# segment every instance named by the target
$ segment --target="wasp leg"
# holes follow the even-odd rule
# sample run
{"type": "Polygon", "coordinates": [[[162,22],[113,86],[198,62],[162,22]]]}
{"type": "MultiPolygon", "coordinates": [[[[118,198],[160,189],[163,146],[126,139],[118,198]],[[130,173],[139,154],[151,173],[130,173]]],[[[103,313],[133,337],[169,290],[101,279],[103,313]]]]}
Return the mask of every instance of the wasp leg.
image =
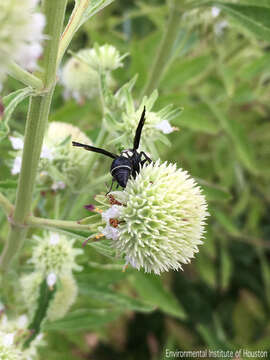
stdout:
{"type": "Polygon", "coordinates": [[[147,162],[151,163],[152,161],[142,150],[139,155],[141,163],[140,161],[140,163],[142,166],[147,162]],[[145,159],[141,161],[142,157],[143,155],[145,158],[145,159]]]}
{"type": "Polygon", "coordinates": [[[111,192],[113,185],[113,184],[115,181],[115,180],[113,177],[109,191],[104,195],[106,196],[111,192]]]}

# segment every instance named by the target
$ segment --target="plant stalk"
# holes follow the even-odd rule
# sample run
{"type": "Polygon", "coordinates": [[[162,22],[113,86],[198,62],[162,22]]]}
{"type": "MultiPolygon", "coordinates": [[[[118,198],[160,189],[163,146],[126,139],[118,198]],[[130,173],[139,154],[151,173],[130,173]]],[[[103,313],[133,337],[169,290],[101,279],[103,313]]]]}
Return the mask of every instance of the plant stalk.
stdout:
{"type": "Polygon", "coordinates": [[[142,97],[145,95],[150,95],[158,86],[161,80],[163,75],[166,68],[167,63],[170,59],[175,41],[178,34],[180,23],[180,13],[176,5],[176,0],[172,0],[170,3],[169,17],[164,34],[156,55],[154,63],[146,84],[143,90],[142,97]]]}
{"type": "Polygon", "coordinates": [[[23,69],[17,64],[14,62],[10,62],[8,66],[9,66],[8,71],[10,76],[11,76],[24,84],[28,86],[30,86],[34,89],[38,90],[42,90],[43,86],[43,84],[42,80],[27,71],[23,69]]]}
{"type": "Polygon", "coordinates": [[[22,246],[27,233],[26,220],[30,213],[34,187],[42,145],[50,109],[51,101],[55,86],[56,78],[58,48],[62,29],[67,0],[59,0],[55,1],[47,0],[43,0],[43,11],[46,17],[47,22],[45,32],[49,36],[44,51],[43,70],[44,68],[43,82],[46,93],[43,95],[32,97],[30,101],[26,125],[22,164],[17,191],[14,214],[11,227],[9,233],[0,261],[0,266],[3,271],[7,271],[13,259],[19,252],[22,246]]]}

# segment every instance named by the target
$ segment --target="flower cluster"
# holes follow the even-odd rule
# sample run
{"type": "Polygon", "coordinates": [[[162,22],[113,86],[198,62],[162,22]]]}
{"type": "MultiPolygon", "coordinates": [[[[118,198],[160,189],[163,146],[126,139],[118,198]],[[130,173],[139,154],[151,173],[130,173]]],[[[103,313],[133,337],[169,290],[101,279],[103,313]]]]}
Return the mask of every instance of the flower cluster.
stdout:
{"type": "Polygon", "coordinates": [[[47,316],[51,321],[64,316],[76,299],[78,290],[77,286],[72,274],[73,269],[80,272],[81,268],[75,261],[76,256],[82,254],[83,250],[74,248],[74,240],[70,240],[64,235],[60,235],[57,233],[49,232],[42,238],[36,237],[38,244],[34,247],[32,256],[28,263],[34,264],[34,272],[24,276],[21,279],[23,297],[28,308],[32,312],[36,305],[39,294],[39,287],[43,280],[46,279],[48,287],[52,288],[59,279],[61,285],[57,291],[48,309],[47,316]]]}
{"type": "Polygon", "coordinates": [[[72,97],[79,103],[83,103],[85,99],[90,99],[98,95],[100,88],[100,72],[106,73],[105,82],[106,80],[106,86],[112,87],[114,83],[110,72],[122,66],[123,66],[122,60],[127,55],[121,56],[116,48],[111,45],[106,44],[102,46],[95,45],[94,48],[81,50],[67,61],[62,70],[61,77],[61,81],[65,88],[64,95],[65,100],[72,97]]]}
{"type": "Polygon", "coordinates": [[[38,335],[30,344],[30,346],[25,350],[23,346],[25,341],[30,334],[28,329],[29,321],[27,315],[22,315],[16,318],[12,319],[8,319],[6,315],[2,313],[0,320],[0,359],[7,360],[35,360],[37,357],[37,348],[42,345],[44,345],[43,338],[42,334],[38,335]]]}
{"type": "MultiPolygon", "coordinates": [[[[66,185],[75,190],[78,183],[83,177],[82,175],[86,170],[88,156],[87,153],[76,148],[72,147],[72,139],[84,143],[91,144],[90,139],[76,127],[70,124],[59,122],[51,122],[49,125],[48,130],[44,139],[39,165],[39,176],[37,180],[40,184],[49,186],[54,190],[65,188],[66,185]]],[[[13,149],[17,151],[13,153],[14,157],[11,172],[14,176],[20,172],[22,158],[23,138],[19,136],[10,136],[10,139],[13,149]]]]}
{"type": "Polygon", "coordinates": [[[112,239],[112,246],[117,249],[120,255],[125,256],[127,263],[138,269],[142,268],[147,272],[152,272],[159,274],[170,269],[178,270],[184,264],[188,263],[198,250],[198,245],[202,244],[205,222],[208,215],[206,201],[199,187],[186,171],[176,168],[175,164],[162,163],[158,161],[142,168],[139,175],[134,179],[129,180],[126,187],[123,191],[117,191],[110,193],[120,205],[114,205],[102,215],[106,225],[105,229],[100,229],[107,238],[112,239]]]}
{"type": "Polygon", "coordinates": [[[146,119],[141,137],[140,148],[145,151],[151,153],[154,158],[158,158],[158,152],[155,146],[155,143],[158,139],[166,145],[170,145],[170,143],[166,136],[165,136],[178,129],[171,125],[171,121],[175,118],[180,115],[182,109],[173,107],[171,104],[158,111],[153,111],[154,105],[158,97],[158,92],[154,91],[149,97],[144,97],[139,107],[136,106],[136,102],[131,95],[132,89],[135,83],[134,78],[131,81],[123,86],[111,97],[110,101],[112,102],[111,107],[118,110],[105,114],[105,123],[110,132],[114,134],[114,143],[117,143],[125,148],[129,148],[133,141],[136,129],[144,107],[146,108],[146,112],[145,117],[146,119]]]}
{"type": "Polygon", "coordinates": [[[42,48],[41,43],[44,37],[42,34],[45,24],[45,19],[44,15],[38,12],[35,12],[35,8],[39,0],[27,0],[23,1],[19,0],[1,0],[0,5],[0,76],[0,84],[3,80],[7,69],[8,62],[12,60],[15,61],[28,70],[33,71],[37,68],[37,60],[42,53],[42,48]]]}

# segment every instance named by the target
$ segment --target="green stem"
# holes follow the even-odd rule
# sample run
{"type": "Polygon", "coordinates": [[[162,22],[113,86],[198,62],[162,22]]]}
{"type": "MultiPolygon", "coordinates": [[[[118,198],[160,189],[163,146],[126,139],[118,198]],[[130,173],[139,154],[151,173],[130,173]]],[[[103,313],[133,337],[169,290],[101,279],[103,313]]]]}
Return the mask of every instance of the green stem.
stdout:
{"type": "Polygon", "coordinates": [[[56,79],[57,61],[57,54],[63,23],[67,0],[57,0],[59,1],[43,0],[43,11],[46,17],[47,22],[45,32],[49,36],[44,51],[44,59],[43,63],[44,73],[43,77],[44,86],[47,92],[43,95],[33,97],[30,102],[26,125],[22,164],[17,191],[14,214],[12,224],[4,250],[1,256],[0,265],[2,270],[7,271],[13,259],[19,252],[22,246],[27,233],[25,224],[31,210],[31,205],[36,175],[49,112],[56,79]]]}
{"type": "Polygon", "coordinates": [[[91,232],[91,233],[96,231],[97,229],[96,227],[102,223],[100,222],[97,224],[84,225],[79,223],[75,221],[61,220],[52,219],[48,219],[31,216],[27,219],[27,223],[29,226],[36,227],[40,227],[56,229],[56,228],[61,229],[73,230],[91,232]]]}
{"type": "Polygon", "coordinates": [[[0,206],[4,209],[4,213],[5,212],[7,216],[9,216],[13,213],[14,207],[6,197],[1,193],[0,194],[0,206]]]}
{"type": "Polygon", "coordinates": [[[170,4],[169,18],[167,23],[166,30],[164,34],[155,58],[155,60],[147,82],[143,91],[143,95],[149,95],[157,88],[162,77],[163,76],[166,65],[169,60],[171,56],[173,46],[177,37],[180,24],[180,13],[177,9],[176,0],[172,0],[170,4]]]}
{"type": "Polygon", "coordinates": [[[75,5],[67,25],[61,37],[58,54],[57,60],[57,64],[59,65],[65,52],[71,41],[73,37],[75,32],[76,32],[80,25],[82,17],[90,2],[90,0],[80,0],[77,5],[75,5]]]}
{"type": "Polygon", "coordinates": [[[8,71],[11,76],[16,79],[28,86],[30,86],[35,89],[37,90],[41,90],[43,88],[43,84],[42,80],[27,71],[26,71],[14,62],[10,62],[8,66],[8,71]]]}

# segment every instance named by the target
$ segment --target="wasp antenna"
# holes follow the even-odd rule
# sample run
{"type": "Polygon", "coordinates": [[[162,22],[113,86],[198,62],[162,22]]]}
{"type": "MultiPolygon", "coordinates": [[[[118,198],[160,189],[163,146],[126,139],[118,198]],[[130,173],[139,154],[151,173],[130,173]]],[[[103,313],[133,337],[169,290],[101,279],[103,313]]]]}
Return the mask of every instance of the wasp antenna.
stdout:
{"type": "Polygon", "coordinates": [[[99,148],[84,144],[73,141],[72,140],[72,145],[77,147],[81,147],[88,151],[90,151],[102,154],[106,156],[110,157],[114,159],[118,157],[117,155],[100,148],[99,148]]]}
{"type": "Polygon", "coordinates": [[[145,106],[144,106],[139,123],[137,127],[134,139],[133,150],[137,150],[139,146],[141,135],[142,129],[144,125],[145,121],[145,114],[146,110],[145,106]]]}

